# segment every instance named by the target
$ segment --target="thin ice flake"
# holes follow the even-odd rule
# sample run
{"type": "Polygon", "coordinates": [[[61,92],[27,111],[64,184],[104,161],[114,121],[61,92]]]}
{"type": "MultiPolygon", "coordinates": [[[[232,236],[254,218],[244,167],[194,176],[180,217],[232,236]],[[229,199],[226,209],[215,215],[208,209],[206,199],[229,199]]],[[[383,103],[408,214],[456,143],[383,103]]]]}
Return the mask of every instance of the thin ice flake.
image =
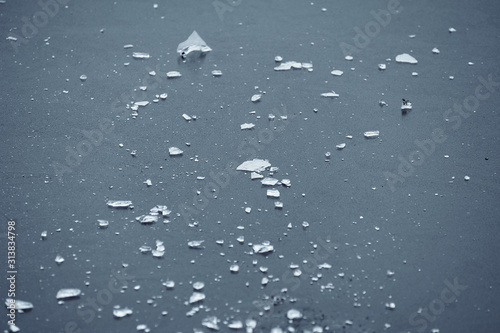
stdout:
{"type": "Polygon", "coordinates": [[[199,52],[203,55],[213,50],[206,44],[206,43],[199,35],[196,31],[193,31],[186,41],[180,43],[177,48],[177,53],[183,57],[185,57],[189,54],[193,52],[199,52]]]}

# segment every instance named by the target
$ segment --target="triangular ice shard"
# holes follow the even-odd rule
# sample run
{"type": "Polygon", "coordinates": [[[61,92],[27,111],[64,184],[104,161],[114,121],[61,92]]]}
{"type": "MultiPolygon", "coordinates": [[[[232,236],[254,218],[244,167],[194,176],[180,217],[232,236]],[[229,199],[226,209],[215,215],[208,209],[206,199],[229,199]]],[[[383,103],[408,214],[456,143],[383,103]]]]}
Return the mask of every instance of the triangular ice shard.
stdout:
{"type": "Polygon", "coordinates": [[[202,54],[206,54],[212,50],[206,43],[198,34],[195,30],[186,41],[183,42],[178,45],[177,51],[183,58],[192,52],[198,51],[202,54]]]}

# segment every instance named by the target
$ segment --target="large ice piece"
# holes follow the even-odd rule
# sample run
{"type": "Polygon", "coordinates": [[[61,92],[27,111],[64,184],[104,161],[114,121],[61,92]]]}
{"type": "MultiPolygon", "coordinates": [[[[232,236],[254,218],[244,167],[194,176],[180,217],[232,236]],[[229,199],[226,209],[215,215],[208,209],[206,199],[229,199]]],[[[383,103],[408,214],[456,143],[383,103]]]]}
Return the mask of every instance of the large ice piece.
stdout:
{"type": "Polygon", "coordinates": [[[196,31],[193,32],[188,39],[178,45],[177,52],[184,58],[192,52],[199,52],[202,54],[206,54],[212,50],[201,37],[200,37],[196,31]]]}
{"type": "Polygon", "coordinates": [[[414,57],[406,53],[402,53],[404,54],[397,55],[395,59],[397,61],[395,62],[403,63],[416,64],[419,62],[414,57]]]}
{"type": "Polygon", "coordinates": [[[258,172],[259,173],[263,171],[267,168],[271,166],[271,164],[266,160],[258,159],[254,159],[252,160],[246,161],[238,166],[236,170],[241,171],[258,172]]]}

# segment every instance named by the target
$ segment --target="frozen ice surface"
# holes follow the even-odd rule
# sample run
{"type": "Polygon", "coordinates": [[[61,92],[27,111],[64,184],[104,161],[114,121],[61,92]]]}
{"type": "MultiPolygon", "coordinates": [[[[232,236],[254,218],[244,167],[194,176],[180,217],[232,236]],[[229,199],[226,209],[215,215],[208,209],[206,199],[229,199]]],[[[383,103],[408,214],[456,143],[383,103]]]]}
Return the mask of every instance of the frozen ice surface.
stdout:
{"type": "Polygon", "coordinates": [[[339,70],[333,70],[331,73],[332,75],[337,76],[341,76],[343,73],[343,71],[339,70]]]}
{"type": "Polygon", "coordinates": [[[263,171],[267,168],[271,166],[271,164],[266,160],[258,159],[254,159],[252,160],[246,161],[239,165],[236,169],[236,170],[240,171],[244,171],[255,172],[259,173],[263,171]]]}
{"type": "Polygon", "coordinates": [[[77,297],[81,294],[81,290],[76,288],[69,288],[67,289],[60,289],[57,293],[56,298],[59,299],[65,299],[70,298],[77,297]]]}
{"type": "Polygon", "coordinates": [[[397,62],[402,63],[417,64],[418,62],[414,57],[406,53],[402,53],[404,54],[397,55],[395,59],[396,61],[397,62]]]}
{"type": "Polygon", "coordinates": [[[169,150],[169,155],[172,156],[176,156],[184,154],[182,153],[184,152],[180,149],[176,147],[170,147],[169,150]]]}
{"type": "Polygon", "coordinates": [[[241,130],[246,130],[253,129],[255,126],[255,124],[251,123],[245,123],[240,125],[241,130]]]}
{"type": "Polygon", "coordinates": [[[118,208],[127,208],[131,206],[132,205],[132,201],[116,200],[110,200],[106,203],[109,207],[118,208]]]}
{"type": "Polygon", "coordinates": [[[21,300],[17,300],[9,298],[8,297],[5,301],[6,308],[7,306],[8,308],[10,304],[14,303],[14,308],[17,310],[28,310],[33,309],[33,304],[30,302],[25,301],[21,300]]]}
{"type": "Polygon", "coordinates": [[[170,71],[166,73],[168,79],[169,78],[177,78],[182,76],[180,72],[176,71],[170,71]]]}
{"type": "Polygon", "coordinates": [[[113,310],[113,313],[114,317],[118,318],[122,318],[126,316],[130,315],[134,312],[132,310],[126,307],[124,308],[120,308],[119,306],[115,306],[113,310]]]}
{"type": "Polygon", "coordinates": [[[177,48],[177,53],[183,57],[188,55],[193,52],[199,52],[203,55],[213,50],[206,44],[206,43],[199,35],[196,31],[193,31],[186,41],[180,43],[177,48]]]}
{"type": "Polygon", "coordinates": [[[366,131],[368,132],[364,132],[365,139],[366,138],[375,138],[379,136],[379,131],[366,131]]]}
{"type": "Polygon", "coordinates": [[[260,100],[262,96],[262,94],[255,94],[251,97],[251,101],[254,102],[256,102],[260,100]]]}
{"type": "Polygon", "coordinates": [[[147,53],[141,52],[133,52],[133,58],[138,59],[149,59],[150,57],[151,56],[147,53]]]}
{"type": "Polygon", "coordinates": [[[280,193],[279,190],[275,189],[268,189],[267,192],[267,196],[270,197],[274,198],[278,198],[280,197],[280,193]]]}
{"type": "Polygon", "coordinates": [[[267,253],[272,252],[274,251],[274,247],[267,242],[265,242],[261,244],[254,244],[252,248],[253,248],[254,253],[259,254],[263,254],[267,253]]]}
{"type": "Polygon", "coordinates": [[[331,98],[335,98],[339,97],[339,94],[338,94],[333,91],[332,92],[322,93],[321,96],[324,97],[331,98]]]}

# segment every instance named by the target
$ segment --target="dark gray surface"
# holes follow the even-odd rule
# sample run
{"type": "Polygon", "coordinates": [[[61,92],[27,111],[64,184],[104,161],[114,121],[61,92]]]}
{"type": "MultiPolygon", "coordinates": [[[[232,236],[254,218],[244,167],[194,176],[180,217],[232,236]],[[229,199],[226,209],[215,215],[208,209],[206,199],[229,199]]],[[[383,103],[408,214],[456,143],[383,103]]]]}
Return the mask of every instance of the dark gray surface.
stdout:
{"type": "MultiPolygon", "coordinates": [[[[339,43],[353,43],[355,29],[375,20],[369,11],[387,8],[387,1],[300,2],[272,1],[239,1],[219,17],[211,1],[170,1],[153,10],[153,1],[70,1],[25,43],[18,41],[17,51],[6,38],[13,33],[22,36],[23,20],[42,10],[35,2],[8,1],[0,5],[2,94],[1,155],[2,212],[5,220],[14,219],[17,225],[18,299],[34,302],[34,310],[16,316],[21,332],[64,332],[66,324],[72,322],[83,332],[135,332],[137,324],[147,324],[152,332],[192,332],[208,314],[223,320],[256,318],[258,332],[269,332],[273,326],[287,327],[286,311],[296,307],[307,317],[295,325],[301,331],[319,325],[332,331],[383,332],[385,322],[391,325],[387,332],[419,332],[439,328],[441,332],[498,332],[498,277],[499,151],[497,102],[498,88],[455,130],[456,121],[442,119],[447,109],[473,95],[481,77],[500,81],[498,62],[500,13],[497,1],[401,1],[400,13],[347,62],[339,43]],[[230,181],[204,209],[191,216],[200,224],[190,228],[181,213],[182,204],[191,205],[210,180],[210,173],[223,172],[229,162],[240,163],[253,157],[251,139],[275,127],[271,139],[260,144],[255,155],[279,167],[278,178],[291,178],[292,188],[280,188],[285,209],[276,211],[261,185],[242,172],[230,175],[230,181]],[[435,128],[443,129],[447,139],[392,191],[384,173],[398,173],[399,158],[418,149],[414,141],[428,139],[435,128]],[[61,179],[54,171],[54,163],[65,163],[68,147],[74,148],[85,140],[81,130],[96,131],[103,119],[113,119],[113,130],[61,179]],[[202,60],[180,63],[175,48],[196,29],[213,50],[202,60]],[[448,282],[456,280],[467,287],[434,318],[412,323],[409,318],[420,308],[438,305],[448,282]],[[81,306],[91,298],[103,297],[116,271],[131,278],[124,293],[109,293],[112,299],[97,312],[81,306]],[[158,204],[167,204],[173,211],[170,224],[141,225],[133,219],[158,204]],[[192,281],[205,281],[206,300],[197,315],[186,317],[192,281]],[[313,63],[314,71],[273,72],[276,54],[287,60],[313,63]],[[131,119],[124,102],[147,100],[167,91],[168,99],[140,109],[138,119],[131,119]],[[154,246],[157,239],[165,242],[166,252],[163,260],[139,253],[140,245],[154,246]],[[268,256],[250,255],[249,242],[258,243],[269,239],[277,251],[268,256]],[[267,296],[282,295],[285,301],[260,314],[253,302],[267,296]],[[59,305],[55,297],[59,288],[80,288],[85,295],[59,305]],[[105,206],[106,199],[133,200],[134,210],[115,210],[105,206]],[[157,72],[143,98],[133,94],[151,69],[157,72]],[[410,51],[419,61],[418,65],[396,64],[395,55],[410,51]],[[132,316],[116,320],[111,313],[115,304],[134,309],[132,316]],[[261,288],[259,266],[269,266],[268,275],[281,279],[261,288]],[[308,270],[302,261],[317,257],[318,263],[329,262],[333,268],[308,270]],[[412,100],[414,109],[403,117],[398,107],[402,97],[412,100]],[[204,250],[188,249],[187,240],[205,239],[204,250]],[[267,121],[268,113],[288,113],[288,120],[267,121]],[[168,146],[184,149],[182,158],[169,158],[168,146]],[[292,277],[290,263],[301,264],[301,278],[292,277]],[[165,72],[179,69],[183,77],[167,81],[165,72]],[[379,139],[366,140],[363,131],[380,130],[379,139]],[[151,59],[131,59],[134,51],[150,52],[151,59]],[[259,104],[251,103],[249,98],[260,90],[266,92],[259,104]],[[341,96],[331,101],[319,95],[334,89],[341,96]],[[238,129],[243,122],[255,122],[256,129],[248,132],[238,129]],[[234,260],[240,263],[240,273],[231,275],[228,268],[234,260]],[[97,229],[97,219],[109,219],[109,229],[97,229]],[[171,278],[178,284],[171,292],[161,284],[171,278]],[[190,124],[181,118],[183,112],[199,116],[190,124]],[[383,73],[376,66],[387,58],[393,59],[383,73]],[[336,289],[321,292],[320,286],[332,282],[336,289]],[[66,259],[60,267],[53,261],[58,253],[66,259]],[[330,75],[333,68],[345,71],[341,78],[330,75]],[[211,77],[212,69],[221,69],[222,78],[211,77]],[[396,302],[395,310],[385,309],[385,302],[396,302]],[[335,144],[347,142],[345,150],[336,151],[335,144]],[[325,251],[326,240],[339,249],[325,251]],[[46,241],[39,238],[43,229],[50,233],[46,241]],[[311,283],[311,275],[322,274],[320,281],[311,283]],[[378,100],[384,99],[390,107],[379,108],[378,100]],[[244,246],[235,240],[240,235],[246,236],[244,246]],[[435,46],[442,51],[438,56],[430,52],[435,46]],[[302,220],[311,223],[306,231],[301,226],[302,220]],[[332,151],[330,162],[325,162],[326,151],[332,151]],[[136,159],[126,149],[137,149],[136,159]],[[216,239],[226,240],[224,246],[216,245],[216,239]],[[152,188],[142,183],[150,177],[152,188]],[[261,119],[249,114],[254,109],[261,119]],[[250,215],[243,207],[253,207],[250,215]],[[450,35],[449,26],[458,30],[450,35]],[[122,49],[131,42],[133,49],[122,49]],[[388,278],[387,269],[396,273],[388,278]]],[[[221,321],[221,332],[230,331],[221,321]]]]}

